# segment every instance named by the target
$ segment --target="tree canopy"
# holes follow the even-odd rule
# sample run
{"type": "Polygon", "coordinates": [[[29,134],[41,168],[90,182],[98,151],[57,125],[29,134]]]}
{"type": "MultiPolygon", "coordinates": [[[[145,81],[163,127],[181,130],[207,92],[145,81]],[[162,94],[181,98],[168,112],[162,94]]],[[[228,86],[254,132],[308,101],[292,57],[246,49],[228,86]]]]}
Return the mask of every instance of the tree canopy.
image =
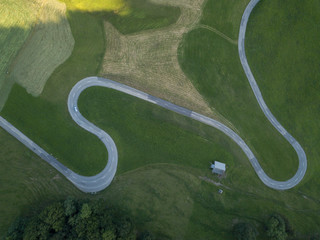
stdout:
{"type": "Polygon", "coordinates": [[[266,225],[267,229],[267,235],[269,239],[274,240],[283,240],[287,239],[286,226],[285,221],[281,216],[277,214],[273,214],[268,220],[266,225]]]}
{"type": "MultiPolygon", "coordinates": [[[[102,200],[98,201],[78,200],[69,198],[64,201],[55,202],[43,209],[38,211],[39,213],[27,218],[20,218],[15,221],[9,229],[6,237],[4,238],[7,240],[30,239],[30,240],[47,239],[53,240],[56,239],[67,239],[71,240],[75,239],[79,240],[90,239],[115,240],[132,240],[137,239],[138,232],[132,220],[127,214],[120,210],[108,208],[102,200]]],[[[153,238],[151,234],[147,234],[144,239],[152,240],[153,238]]]]}
{"type": "Polygon", "coordinates": [[[235,225],[234,224],[233,230],[233,234],[236,240],[255,240],[258,233],[257,229],[251,224],[242,222],[235,225]]]}

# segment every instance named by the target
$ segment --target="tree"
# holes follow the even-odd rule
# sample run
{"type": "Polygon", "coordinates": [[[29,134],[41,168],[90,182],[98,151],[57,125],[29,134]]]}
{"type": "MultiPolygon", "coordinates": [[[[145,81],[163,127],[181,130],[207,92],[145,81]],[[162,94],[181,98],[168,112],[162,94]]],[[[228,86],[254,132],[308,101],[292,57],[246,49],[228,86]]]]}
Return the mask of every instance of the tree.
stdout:
{"type": "Polygon", "coordinates": [[[126,239],[130,237],[133,233],[133,226],[132,222],[130,218],[126,216],[118,217],[116,217],[115,222],[117,234],[120,238],[126,239]]]}
{"type": "Polygon", "coordinates": [[[81,215],[80,215],[82,219],[84,219],[89,218],[92,212],[91,207],[90,208],[89,204],[85,203],[82,205],[81,211],[81,215]]]}
{"type": "Polygon", "coordinates": [[[266,227],[267,227],[267,236],[272,240],[283,240],[287,239],[286,227],[284,219],[279,215],[278,214],[274,214],[268,219],[266,227]]]}
{"type": "Polygon", "coordinates": [[[48,225],[40,221],[39,218],[35,217],[28,223],[23,236],[23,239],[34,240],[42,240],[49,239],[50,233],[50,229],[48,225]]]}
{"type": "Polygon", "coordinates": [[[142,233],[138,239],[141,240],[151,240],[155,239],[151,233],[147,231],[146,231],[142,233]]]}
{"type": "Polygon", "coordinates": [[[102,235],[102,239],[105,240],[115,240],[116,238],[116,237],[115,233],[111,230],[109,230],[105,231],[102,235]]]}
{"type": "Polygon", "coordinates": [[[258,233],[257,229],[252,224],[246,223],[239,223],[235,225],[234,224],[233,230],[233,234],[236,240],[255,240],[258,233]]]}
{"type": "Polygon", "coordinates": [[[315,235],[311,236],[310,240],[320,240],[320,235],[318,234],[313,234],[315,235]]]}
{"type": "Polygon", "coordinates": [[[76,201],[72,198],[71,197],[67,198],[64,202],[65,214],[66,216],[70,216],[74,215],[77,211],[77,206],[76,201]]]}
{"type": "MultiPolygon", "coordinates": [[[[64,239],[73,240],[79,239],[94,240],[98,239],[107,240],[132,240],[136,239],[137,231],[135,226],[131,219],[124,211],[117,209],[113,209],[107,208],[103,200],[98,201],[78,200],[68,198],[68,199],[62,202],[56,202],[48,206],[40,212],[41,213],[27,219],[22,219],[18,220],[12,225],[4,239],[9,240],[27,239],[30,240],[47,240],[45,239],[56,240],[64,239]]],[[[152,238],[145,236],[144,240],[151,240],[152,238]]]]}
{"type": "Polygon", "coordinates": [[[23,234],[28,221],[26,218],[23,218],[19,217],[18,219],[14,221],[14,222],[8,230],[7,237],[4,239],[8,240],[12,240],[21,239],[23,238],[23,234]]]}
{"type": "Polygon", "coordinates": [[[56,232],[62,231],[64,227],[66,219],[64,208],[62,203],[60,202],[58,202],[51,205],[46,208],[40,213],[39,218],[41,220],[46,224],[48,225],[48,227],[56,232]]]}

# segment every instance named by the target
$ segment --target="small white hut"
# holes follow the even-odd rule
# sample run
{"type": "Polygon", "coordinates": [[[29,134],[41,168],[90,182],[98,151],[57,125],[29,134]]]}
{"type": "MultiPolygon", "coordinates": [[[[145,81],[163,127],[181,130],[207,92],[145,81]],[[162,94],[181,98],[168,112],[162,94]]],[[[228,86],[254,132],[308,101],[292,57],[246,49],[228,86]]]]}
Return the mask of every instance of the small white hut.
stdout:
{"type": "Polygon", "coordinates": [[[223,163],[216,161],[215,160],[214,164],[211,164],[212,172],[213,173],[220,174],[218,175],[223,175],[225,173],[226,169],[226,165],[223,163]]]}

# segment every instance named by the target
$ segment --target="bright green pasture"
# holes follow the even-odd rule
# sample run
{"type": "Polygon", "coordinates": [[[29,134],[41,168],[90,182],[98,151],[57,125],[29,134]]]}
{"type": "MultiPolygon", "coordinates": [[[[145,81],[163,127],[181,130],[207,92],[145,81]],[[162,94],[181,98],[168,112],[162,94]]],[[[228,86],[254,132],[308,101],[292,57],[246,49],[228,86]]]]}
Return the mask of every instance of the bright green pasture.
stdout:
{"type": "MultiPolygon", "coordinates": [[[[245,159],[244,155],[234,142],[230,140],[223,134],[209,127],[160,107],[117,91],[100,87],[91,87],[83,92],[80,96],[78,104],[79,110],[86,119],[103,129],[113,138],[117,146],[119,154],[118,171],[120,173],[138,168],[147,164],[164,163],[170,163],[179,164],[201,169],[208,169],[211,161],[218,160],[230,163],[232,167],[234,158],[238,158],[245,159]]],[[[247,161],[243,160],[247,166],[247,161]]]]}
{"type": "Polygon", "coordinates": [[[319,198],[320,194],[320,190],[319,186],[320,180],[319,172],[320,168],[320,91],[320,46],[319,42],[320,30],[319,24],[320,20],[320,0],[315,0],[303,2],[296,0],[286,0],[282,1],[270,0],[259,3],[252,13],[248,25],[246,40],[246,50],[249,64],[260,88],[267,104],[278,119],[300,143],[306,152],[308,160],[308,169],[306,177],[304,191],[315,198],[319,198]]]}
{"type": "Polygon", "coordinates": [[[232,39],[237,40],[238,36],[240,21],[245,8],[250,1],[251,0],[230,0],[226,1],[222,0],[208,0],[203,11],[202,17],[200,23],[214,28],[223,33],[232,39]]]}
{"type": "Polygon", "coordinates": [[[74,195],[78,193],[75,187],[53,168],[32,152],[1,128],[0,129],[0,183],[0,240],[10,225],[16,217],[31,210],[34,205],[43,204],[48,201],[55,199],[63,198],[69,195],[74,195]]]}
{"type": "Polygon", "coordinates": [[[294,191],[279,192],[268,188],[262,184],[240,148],[222,133],[212,128],[133,97],[110,89],[99,87],[92,87],[81,93],[79,101],[79,109],[87,119],[110,134],[115,141],[119,152],[118,170],[114,183],[106,191],[109,200],[113,203],[128,207],[141,223],[156,232],[161,236],[176,239],[180,237],[184,239],[208,239],[211,235],[217,238],[227,239],[231,238],[230,232],[233,222],[242,219],[248,221],[252,221],[262,227],[261,223],[268,214],[274,211],[282,213],[289,218],[299,232],[313,232],[317,227],[318,215],[310,212],[319,204],[316,200],[305,199],[301,193],[294,191]],[[226,179],[220,180],[212,175],[208,167],[211,160],[220,160],[227,163],[228,171],[226,179]],[[219,188],[211,183],[204,182],[200,177],[207,177],[212,180],[223,184],[224,194],[220,196],[217,192],[219,188]],[[301,212],[304,208],[304,218],[297,217],[301,212]]]}
{"type": "Polygon", "coordinates": [[[5,118],[39,145],[55,156],[64,164],[80,174],[89,175],[96,174],[102,170],[107,162],[107,154],[104,146],[101,141],[76,125],[69,115],[67,108],[67,97],[73,85],[84,77],[97,74],[104,50],[104,40],[103,25],[100,20],[89,14],[77,12],[69,12],[68,17],[73,33],[75,40],[75,44],[73,52],[70,58],[62,65],[58,67],[47,83],[46,87],[40,97],[32,97],[21,87],[15,84],[13,88],[1,115],[5,118]],[[95,42],[95,44],[87,44],[91,42],[95,42]],[[86,29],[85,33],[82,29],[86,29]]]}
{"type": "MultiPolygon", "coordinates": [[[[296,191],[279,192],[268,188],[261,183],[242,151],[229,139],[217,130],[117,91],[104,88],[93,87],[86,90],[80,95],[79,108],[85,117],[110,134],[115,141],[119,152],[119,162],[117,174],[110,187],[93,197],[105,199],[107,204],[125,209],[129,211],[141,229],[149,229],[160,239],[232,239],[231,230],[234,223],[238,221],[249,221],[258,226],[261,232],[264,219],[275,210],[287,216],[298,232],[307,233],[317,230],[317,222],[320,221],[318,213],[313,211],[318,205],[317,200],[305,199],[302,194],[296,191]],[[228,167],[226,179],[219,179],[211,174],[209,167],[212,160],[220,160],[226,162],[228,167]],[[219,182],[224,185],[219,187],[202,179],[205,177],[210,181],[219,182]],[[220,187],[225,191],[221,196],[217,192],[220,187]]],[[[0,175],[1,188],[0,203],[1,216],[5,216],[11,220],[22,212],[27,214],[29,206],[69,195],[80,197],[91,197],[90,195],[80,193],[62,176],[1,129],[0,133],[1,153],[0,165],[4,167],[0,175]]],[[[9,223],[0,219],[0,236],[4,233],[9,223]]]]}
{"type": "Polygon", "coordinates": [[[297,169],[298,165],[298,160],[292,147],[273,127],[266,118],[260,108],[255,98],[248,82],[243,72],[238,55],[237,46],[230,43],[213,32],[203,29],[195,29],[187,34],[182,41],[179,53],[179,58],[181,66],[198,90],[212,106],[235,126],[241,136],[253,151],[265,172],[271,177],[280,180],[286,180],[293,176],[297,169]]]}
{"type": "MultiPolygon", "coordinates": [[[[5,118],[34,141],[50,153],[57,157],[61,162],[78,173],[85,175],[92,175],[96,174],[102,170],[107,162],[107,152],[100,140],[78,127],[71,118],[67,110],[67,97],[72,87],[80,80],[88,76],[92,76],[98,74],[105,50],[103,19],[99,14],[76,10],[67,11],[68,18],[72,31],[75,42],[74,50],[71,56],[64,64],[57,68],[48,81],[40,97],[35,98],[25,92],[22,88],[17,85],[14,86],[7,102],[1,114],[5,118]]],[[[134,30],[143,30],[145,26],[137,24],[134,30]]],[[[148,17],[144,18],[148,22],[148,17]]]]}
{"type": "Polygon", "coordinates": [[[7,76],[10,71],[10,63],[18,53],[19,49],[21,48],[28,36],[37,17],[37,13],[39,8],[39,4],[33,1],[21,1],[1,0],[0,5],[0,57],[0,109],[1,109],[9,93],[10,89],[12,85],[7,78],[7,76]]]}

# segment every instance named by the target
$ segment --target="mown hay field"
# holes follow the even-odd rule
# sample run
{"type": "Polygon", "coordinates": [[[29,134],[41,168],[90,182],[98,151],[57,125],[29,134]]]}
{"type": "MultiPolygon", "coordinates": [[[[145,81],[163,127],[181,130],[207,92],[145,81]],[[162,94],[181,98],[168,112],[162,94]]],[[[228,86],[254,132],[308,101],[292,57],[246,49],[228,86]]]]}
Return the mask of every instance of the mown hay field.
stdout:
{"type": "MultiPolygon", "coordinates": [[[[71,55],[65,63],[59,66],[53,73],[47,82],[43,92],[37,97],[33,97],[17,84],[13,86],[12,91],[4,108],[1,115],[50,153],[57,157],[64,164],[80,174],[87,175],[92,175],[96,174],[102,170],[106,164],[107,158],[107,153],[102,143],[96,137],[80,128],[74,123],[69,115],[66,103],[69,92],[76,82],[88,76],[97,75],[101,67],[102,60],[105,53],[105,36],[103,23],[106,18],[119,19],[124,17],[120,15],[110,16],[110,12],[93,11],[89,9],[85,11],[78,9],[76,5],[77,1],[66,1],[68,19],[75,42],[74,48],[71,55]]],[[[145,26],[142,22],[149,21],[154,23],[153,27],[166,26],[174,22],[179,15],[180,11],[176,8],[168,7],[161,7],[158,16],[153,5],[149,3],[144,5],[147,9],[144,16],[136,16],[137,11],[133,5],[132,10],[126,18],[130,18],[135,23],[126,27],[126,31],[149,29],[150,25],[145,26]],[[174,13],[173,17],[169,14],[174,13]],[[149,7],[151,12],[148,12],[149,7]]],[[[102,10],[107,2],[103,1],[100,6],[102,10]]]]}
{"type": "Polygon", "coordinates": [[[66,5],[56,0],[49,0],[44,2],[43,6],[32,32],[21,50],[12,63],[11,67],[10,78],[26,89],[28,93],[32,94],[34,96],[40,95],[48,79],[56,68],[66,60],[71,55],[74,45],[74,41],[68,20],[66,16],[66,5]]]}
{"type": "Polygon", "coordinates": [[[2,18],[0,24],[1,29],[0,31],[1,55],[3,56],[0,61],[0,109],[2,108],[7,98],[13,84],[17,83],[26,88],[27,92],[37,97],[41,93],[47,80],[55,69],[69,57],[73,49],[74,41],[69,24],[66,18],[66,9],[65,4],[55,0],[47,0],[43,1],[22,1],[21,5],[19,1],[5,1],[1,3],[2,18]]]}
{"type": "Polygon", "coordinates": [[[8,74],[10,70],[10,63],[15,57],[18,53],[19,49],[21,48],[28,37],[36,20],[37,20],[38,14],[41,8],[41,3],[38,1],[16,1],[4,0],[0,2],[0,56],[1,54],[0,63],[0,109],[1,109],[7,96],[8,96],[10,89],[8,78],[8,74]]]}

